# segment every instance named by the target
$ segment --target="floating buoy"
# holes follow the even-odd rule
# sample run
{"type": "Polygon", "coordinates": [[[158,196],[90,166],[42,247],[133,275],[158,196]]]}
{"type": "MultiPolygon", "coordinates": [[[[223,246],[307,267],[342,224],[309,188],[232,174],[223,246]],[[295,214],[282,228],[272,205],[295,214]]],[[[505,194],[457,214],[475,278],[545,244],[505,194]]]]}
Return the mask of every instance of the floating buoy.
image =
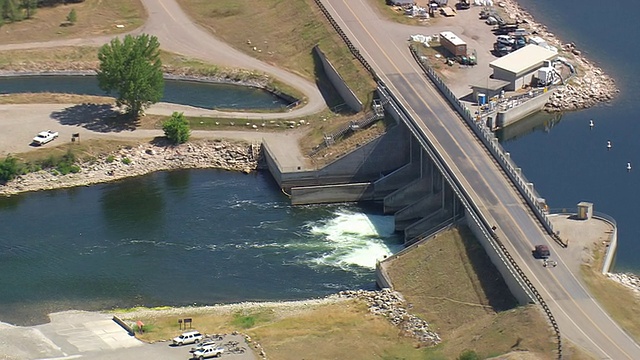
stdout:
{"type": "Polygon", "coordinates": [[[594,125],[594,121],[592,120],[590,120],[589,125],[590,129],[593,129],[594,125]]]}
{"type": "Polygon", "coordinates": [[[629,162],[627,162],[626,168],[628,172],[630,172],[632,168],[631,165],[631,163],[629,162]]]}
{"type": "Polygon", "coordinates": [[[609,139],[607,142],[607,150],[610,150],[612,147],[611,141],[609,139]]]}

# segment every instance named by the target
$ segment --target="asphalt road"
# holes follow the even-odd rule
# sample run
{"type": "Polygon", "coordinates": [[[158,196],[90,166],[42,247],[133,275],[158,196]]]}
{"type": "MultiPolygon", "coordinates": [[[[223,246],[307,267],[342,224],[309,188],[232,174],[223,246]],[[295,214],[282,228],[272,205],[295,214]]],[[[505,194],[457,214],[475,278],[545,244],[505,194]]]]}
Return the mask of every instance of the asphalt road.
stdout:
{"type": "Polygon", "coordinates": [[[498,227],[497,232],[511,254],[541,294],[551,309],[559,325],[562,335],[580,347],[604,359],[636,359],[640,353],[640,348],[608,315],[589,294],[578,278],[579,274],[573,272],[564,264],[563,257],[569,253],[557,245],[546,233],[486,149],[424,75],[411,56],[406,41],[412,33],[434,32],[424,27],[399,26],[381,19],[366,0],[322,0],[340,26],[410,113],[420,129],[440,153],[486,219],[498,227]],[[531,251],[536,244],[548,244],[559,264],[556,268],[546,268],[531,256],[531,251]]]}

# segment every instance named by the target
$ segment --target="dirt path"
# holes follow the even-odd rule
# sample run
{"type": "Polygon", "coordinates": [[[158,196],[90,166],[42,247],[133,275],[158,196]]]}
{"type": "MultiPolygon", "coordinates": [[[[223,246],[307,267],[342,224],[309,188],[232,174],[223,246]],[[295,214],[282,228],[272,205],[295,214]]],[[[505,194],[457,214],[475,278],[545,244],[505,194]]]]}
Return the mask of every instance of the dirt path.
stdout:
{"type": "MultiPolygon", "coordinates": [[[[69,142],[73,133],[80,133],[80,140],[98,139],[146,141],[158,136],[165,136],[161,130],[117,128],[105,126],[100,116],[106,106],[99,105],[86,105],[62,104],[18,104],[0,106],[0,159],[9,154],[13,154],[31,151],[45,151],[50,147],[69,142]],[[39,147],[33,147],[30,143],[36,133],[45,130],[51,130],[60,132],[60,137],[49,144],[39,147]],[[77,109],[75,112],[68,109],[77,109]]],[[[280,132],[238,131],[192,131],[192,137],[196,139],[211,139],[222,138],[252,142],[267,142],[269,147],[282,165],[288,168],[306,168],[305,158],[299,149],[298,141],[305,133],[304,128],[280,132]]]]}
{"type": "MultiPolygon", "coordinates": [[[[326,108],[326,104],[320,92],[313,83],[299,76],[251,57],[231,47],[195,24],[191,20],[174,0],[141,0],[149,15],[147,21],[144,26],[131,32],[134,35],[141,33],[155,35],[159,39],[162,49],[202,60],[211,63],[230,67],[250,69],[266,73],[300,90],[305,94],[307,102],[305,106],[287,113],[285,117],[301,117],[317,113],[326,108]]],[[[65,46],[100,46],[110,41],[113,36],[103,36],[83,39],[73,39],[28,43],[0,45],[0,51],[7,50],[60,47],[65,46]]]]}

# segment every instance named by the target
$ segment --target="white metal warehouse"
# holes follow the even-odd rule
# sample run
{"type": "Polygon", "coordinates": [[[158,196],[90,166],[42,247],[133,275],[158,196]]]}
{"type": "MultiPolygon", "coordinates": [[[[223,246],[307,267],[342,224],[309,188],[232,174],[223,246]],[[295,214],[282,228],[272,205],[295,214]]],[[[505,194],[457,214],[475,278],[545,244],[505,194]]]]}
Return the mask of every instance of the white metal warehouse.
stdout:
{"type": "Polygon", "coordinates": [[[493,78],[510,82],[504,90],[513,91],[519,89],[526,85],[530,84],[534,75],[536,75],[538,69],[542,67],[545,60],[553,60],[558,54],[541,46],[533,45],[528,45],[494,61],[488,65],[493,69],[493,78]]]}

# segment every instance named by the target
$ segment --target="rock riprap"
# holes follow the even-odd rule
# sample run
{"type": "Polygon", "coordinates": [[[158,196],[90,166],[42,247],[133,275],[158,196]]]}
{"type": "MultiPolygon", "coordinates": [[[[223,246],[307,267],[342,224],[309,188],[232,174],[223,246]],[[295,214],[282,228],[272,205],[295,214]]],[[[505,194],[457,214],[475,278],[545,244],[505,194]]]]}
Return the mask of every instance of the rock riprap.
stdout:
{"type": "Polygon", "coordinates": [[[193,168],[216,168],[247,173],[256,170],[258,163],[257,156],[251,145],[240,143],[234,143],[222,140],[201,140],[175,146],[165,146],[149,144],[143,144],[133,147],[125,147],[113,153],[102,156],[94,160],[77,164],[80,168],[80,172],[64,175],[59,175],[53,170],[42,170],[21,176],[0,187],[0,194],[9,195],[22,192],[81,186],[111,181],[128,177],[142,175],[157,171],[193,168]]]}
{"type": "Polygon", "coordinates": [[[634,274],[626,273],[608,273],[607,276],[611,279],[633,290],[636,294],[640,296],[640,276],[634,274]]]}
{"type": "Polygon", "coordinates": [[[567,84],[557,86],[545,107],[546,111],[564,111],[588,108],[601,103],[610,101],[619,91],[614,80],[601,69],[589,61],[574,43],[564,43],[544,25],[536,22],[530,14],[524,10],[513,0],[506,0],[498,3],[512,19],[521,23],[523,27],[531,33],[544,39],[548,44],[557,48],[568,60],[577,70],[577,74],[567,84]]]}
{"type": "Polygon", "coordinates": [[[406,335],[419,340],[421,344],[428,345],[435,345],[441,342],[439,335],[430,329],[428,323],[414,315],[409,313],[405,306],[406,302],[400,293],[387,289],[383,289],[379,291],[356,290],[344,291],[338,293],[339,297],[360,299],[368,305],[369,312],[386,317],[390,322],[401,329],[406,335]]]}

